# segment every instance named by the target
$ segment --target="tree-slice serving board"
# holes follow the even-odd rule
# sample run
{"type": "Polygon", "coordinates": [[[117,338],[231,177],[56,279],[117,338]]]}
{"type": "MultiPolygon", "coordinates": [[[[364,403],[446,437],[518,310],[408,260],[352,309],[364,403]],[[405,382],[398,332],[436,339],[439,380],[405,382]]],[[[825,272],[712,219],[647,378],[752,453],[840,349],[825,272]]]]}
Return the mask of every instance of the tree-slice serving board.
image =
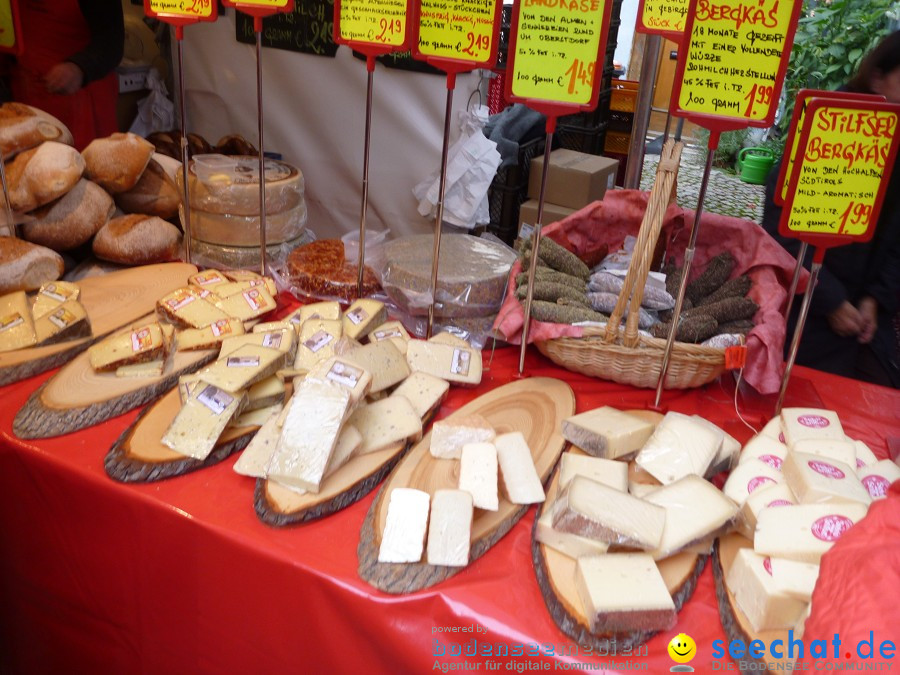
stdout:
{"type": "MultiPolygon", "coordinates": [[[[434,494],[435,490],[458,487],[459,461],[433,458],[429,452],[431,435],[430,431],[398,465],[381,488],[370,508],[363,523],[358,551],[360,578],[386,593],[399,594],[421,590],[445,580],[467,568],[429,565],[425,562],[402,564],[378,563],[378,554],[385,525],[390,492],[395,488],[404,487],[416,488],[434,494]]],[[[562,420],[574,414],[575,398],[571,387],[561,380],[543,377],[534,377],[509,383],[479,397],[446,418],[451,419],[476,414],[486,417],[498,434],[519,431],[524,435],[534,456],[536,469],[543,482],[547,480],[566,442],[560,432],[562,420]]],[[[471,533],[470,566],[506,534],[528,509],[528,505],[514,505],[501,496],[498,511],[475,510],[471,533]]]]}
{"type": "Polygon", "coordinates": [[[259,428],[255,426],[228,426],[218,440],[213,450],[204,461],[188,457],[172,450],[162,443],[162,438],[182,406],[178,389],[174,387],[160,399],[143,410],[133,423],[123,432],[110,449],[104,461],[105,470],[111,478],[124,482],[151,482],[184,474],[218,463],[234,452],[244,448],[259,428]]]}
{"type": "MultiPolygon", "coordinates": [[[[175,352],[169,356],[164,373],[157,377],[117,377],[114,372],[96,374],[90,364],[87,352],[80,354],[62,368],[31,395],[14,419],[13,430],[18,437],[25,439],[53,437],[80,430],[107,420],[155,399],[175,385],[180,375],[193,372],[214,359],[219,354],[217,350],[175,352]]],[[[133,326],[155,320],[153,316],[147,316],[133,326]]]]}
{"type": "MultiPolygon", "coordinates": [[[[753,548],[753,542],[741,535],[734,533],[718,538],[713,548],[712,565],[721,623],[729,643],[733,640],[743,640],[747,646],[754,640],[760,640],[765,645],[770,645],[776,640],[781,640],[783,645],[788,645],[788,630],[779,630],[755,631],[746,616],[737,605],[734,597],[725,584],[725,580],[740,548],[753,548]]],[[[756,673],[768,670],[782,672],[789,668],[795,659],[791,658],[775,659],[769,650],[765,650],[764,658],[757,659],[747,654],[737,661],[737,669],[742,673],[756,673]]]]}
{"type": "Polygon", "coordinates": [[[0,353],[0,387],[32,376],[63,364],[101,338],[153,311],[157,300],[172,291],[187,284],[188,277],[198,271],[194,265],[182,263],[163,263],[132,268],[84,279],[77,282],[81,290],[79,301],[85,309],[91,324],[92,336],[45,346],[40,346],[0,353]]]}

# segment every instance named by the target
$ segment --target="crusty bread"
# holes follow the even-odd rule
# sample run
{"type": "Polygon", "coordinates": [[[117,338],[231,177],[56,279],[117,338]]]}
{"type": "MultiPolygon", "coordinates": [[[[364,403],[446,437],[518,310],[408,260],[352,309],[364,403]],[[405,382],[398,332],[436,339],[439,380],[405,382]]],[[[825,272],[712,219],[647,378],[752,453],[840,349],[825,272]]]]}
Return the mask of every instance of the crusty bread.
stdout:
{"type": "Polygon", "coordinates": [[[4,158],[8,158],[21,151],[35,147],[48,140],[72,144],[71,135],[63,124],[54,118],[25,104],[14,102],[9,102],[0,105],[0,152],[4,158]]]}
{"type": "Polygon", "coordinates": [[[154,151],[153,145],[142,137],[132,133],[115,133],[109,136],[92,141],[82,152],[86,166],[86,176],[114,195],[132,189],[138,182],[149,162],[154,151]]]}
{"type": "Polygon", "coordinates": [[[19,153],[7,167],[7,177],[9,186],[11,207],[15,211],[29,211],[52,202],[65,194],[74,187],[84,172],[84,162],[80,154],[74,148],[58,142],[48,141],[35,148],[19,153]]]}
{"type": "MultiPolygon", "coordinates": [[[[167,171],[162,162],[175,160],[156,153],[150,161],[137,184],[131,189],[115,196],[116,205],[126,213],[138,213],[157,216],[166,220],[177,216],[179,206],[181,202],[181,194],[172,175],[167,171]]],[[[179,167],[181,162],[176,162],[179,167]]]]}
{"type": "Polygon", "coordinates": [[[58,200],[37,209],[30,214],[35,217],[34,221],[22,225],[22,237],[29,241],[59,251],[67,251],[82,245],[95,235],[113,214],[114,208],[113,200],[105,190],[96,184],[85,179],[81,179],[72,190],[58,200]]]}
{"type": "Polygon", "coordinates": [[[140,214],[131,214],[110,219],[94,238],[93,245],[94,254],[101,259],[122,264],[137,265],[163,262],[179,258],[181,233],[177,227],[157,217],[140,214]]]}
{"type": "Polygon", "coordinates": [[[0,237],[0,295],[20,290],[29,291],[39,289],[42,284],[58,279],[63,274],[64,266],[62,257],[50,249],[10,237],[0,237]]]}

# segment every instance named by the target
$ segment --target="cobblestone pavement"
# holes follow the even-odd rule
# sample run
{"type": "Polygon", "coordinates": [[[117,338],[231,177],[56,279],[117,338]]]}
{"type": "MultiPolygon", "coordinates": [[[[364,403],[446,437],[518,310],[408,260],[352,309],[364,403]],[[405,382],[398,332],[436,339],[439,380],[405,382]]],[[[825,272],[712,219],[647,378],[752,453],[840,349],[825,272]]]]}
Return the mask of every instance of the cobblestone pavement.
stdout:
{"type": "MultiPolygon", "coordinates": [[[[724,215],[734,216],[761,223],[764,197],[764,186],[742,182],[738,176],[714,167],[711,172],[704,203],[704,211],[724,215]]],[[[706,149],[696,145],[686,145],[683,153],[677,181],[677,203],[684,208],[696,209],[706,158],[706,149]]],[[[647,190],[651,189],[660,155],[646,154],[641,181],[641,188],[647,190]]]]}

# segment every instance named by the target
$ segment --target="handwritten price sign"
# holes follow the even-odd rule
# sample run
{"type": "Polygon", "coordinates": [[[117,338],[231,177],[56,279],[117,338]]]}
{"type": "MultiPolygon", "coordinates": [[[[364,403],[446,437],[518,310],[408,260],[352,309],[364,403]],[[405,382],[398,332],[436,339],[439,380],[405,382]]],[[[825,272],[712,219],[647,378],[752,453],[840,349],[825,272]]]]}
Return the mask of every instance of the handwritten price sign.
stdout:
{"type": "MultiPolygon", "coordinates": [[[[160,18],[164,20],[180,20],[184,23],[191,23],[199,21],[215,21],[217,17],[217,0],[144,0],[144,9],[147,16],[160,18]]],[[[172,23],[174,21],[166,21],[172,23]]]]}
{"type": "Polygon", "coordinates": [[[0,0],[0,52],[4,52],[21,54],[23,49],[23,45],[20,38],[21,32],[19,22],[18,6],[15,0],[0,0]]]}
{"type": "Polygon", "coordinates": [[[335,14],[334,39],[338,44],[359,45],[373,45],[377,48],[386,47],[383,51],[405,50],[409,48],[407,36],[407,17],[411,15],[411,9],[408,0],[335,0],[335,14]]]}
{"type": "Polygon", "coordinates": [[[470,68],[483,64],[493,65],[496,58],[500,14],[502,3],[489,0],[423,0],[419,3],[417,40],[413,50],[415,57],[430,60],[434,58],[467,63],[470,68]]]}
{"type": "Polygon", "coordinates": [[[779,228],[782,235],[795,237],[823,247],[843,244],[849,239],[866,241],[872,237],[897,152],[900,106],[870,101],[813,98],[808,103],[786,201],[779,228]]]}
{"type": "Polygon", "coordinates": [[[681,39],[685,29],[689,5],[689,0],[643,0],[638,7],[638,13],[635,30],[642,33],[663,35],[677,41],[681,39]]]}
{"type": "Polygon", "coordinates": [[[605,0],[573,0],[569,2],[536,2],[532,0],[521,0],[514,6],[507,83],[507,98],[511,101],[549,101],[588,110],[596,106],[611,5],[605,0]]]}
{"type": "Polygon", "coordinates": [[[673,98],[676,107],[673,114],[699,119],[704,126],[714,125],[723,130],[752,126],[767,127],[773,123],[792,45],[802,0],[691,0],[685,30],[685,57],[678,60],[673,98]]]}

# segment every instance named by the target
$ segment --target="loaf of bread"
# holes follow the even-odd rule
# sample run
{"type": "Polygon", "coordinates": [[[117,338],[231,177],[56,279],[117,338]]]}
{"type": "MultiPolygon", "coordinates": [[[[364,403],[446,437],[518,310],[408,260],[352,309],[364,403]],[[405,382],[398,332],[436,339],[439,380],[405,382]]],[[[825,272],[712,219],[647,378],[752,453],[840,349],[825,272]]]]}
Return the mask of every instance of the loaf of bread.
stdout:
{"type": "Polygon", "coordinates": [[[241,135],[233,134],[222,137],[215,146],[214,151],[224,155],[245,155],[249,156],[258,154],[258,150],[248,141],[241,135]]]}
{"type": "Polygon", "coordinates": [[[172,175],[164,167],[164,163],[174,161],[180,168],[180,163],[168,157],[155,153],[148,164],[137,184],[129,190],[115,195],[115,204],[126,213],[137,213],[151,215],[166,219],[170,219],[177,216],[179,206],[181,202],[181,194],[172,175]]]}
{"type": "Polygon", "coordinates": [[[44,112],[25,104],[14,102],[9,102],[0,105],[0,152],[3,158],[8,158],[17,153],[37,146],[46,141],[56,141],[71,145],[73,141],[71,134],[62,122],[44,112]]]}
{"type": "Polygon", "coordinates": [[[148,164],[154,151],[153,145],[143,138],[133,133],[115,133],[107,137],[93,140],[82,152],[85,161],[87,177],[95,182],[112,194],[117,194],[131,189],[136,185],[148,164]]]}
{"type": "Polygon", "coordinates": [[[113,200],[105,190],[91,181],[80,179],[75,187],[58,200],[37,209],[29,214],[36,219],[23,225],[21,229],[23,238],[33,243],[48,247],[56,251],[67,251],[82,245],[91,239],[103,226],[114,212],[113,200]]]}
{"type": "Polygon", "coordinates": [[[181,234],[179,229],[161,218],[139,214],[131,214],[113,218],[98,232],[93,241],[93,251],[98,258],[112,262],[129,265],[138,265],[156,263],[177,259],[180,252],[181,234]]]}
{"type": "Polygon", "coordinates": [[[47,204],[62,196],[72,189],[81,177],[85,168],[84,161],[78,151],[70,146],[54,141],[48,141],[35,148],[21,152],[9,163],[6,169],[10,195],[10,204],[14,211],[30,211],[47,204]]]}
{"type": "MultiPolygon", "coordinates": [[[[289,255],[287,261],[287,268],[291,283],[301,294],[317,298],[350,300],[357,297],[358,266],[345,260],[344,245],[340,239],[326,239],[312,242],[294,249],[289,255]]],[[[374,273],[367,265],[364,270],[362,296],[368,296],[381,289],[374,273]]]]}
{"type": "Polygon", "coordinates": [[[10,237],[0,237],[0,295],[21,290],[27,291],[39,289],[44,283],[56,280],[63,274],[64,264],[61,256],[48,248],[10,237]]]}

